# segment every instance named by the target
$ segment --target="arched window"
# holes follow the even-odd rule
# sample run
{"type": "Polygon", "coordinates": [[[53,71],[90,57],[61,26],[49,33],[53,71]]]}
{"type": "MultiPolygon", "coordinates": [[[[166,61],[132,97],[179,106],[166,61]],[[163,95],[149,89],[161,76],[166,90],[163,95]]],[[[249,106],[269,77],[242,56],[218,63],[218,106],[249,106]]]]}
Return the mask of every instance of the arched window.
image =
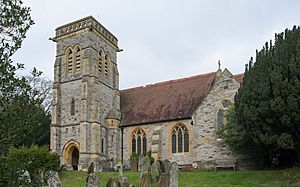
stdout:
{"type": "Polygon", "coordinates": [[[81,65],[81,50],[79,46],[76,46],[75,49],[75,58],[76,64],[75,62],[76,66],[76,71],[80,71],[81,65]]]}
{"type": "Polygon", "coordinates": [[[172,136],[171,134],[172,142],[172,153],[176,153],[189,152],[189,132],[187,128],[184,124],[180,123],[176,125],[175,125],[172,130],[172,136]]]}
{"type": "Polygon", "coordinates": [[[221,110],[220,108],[217,114],[217,127],[219,131],[223,129],[224,116],[222,108],[221,110]]]}
{"type": "Polygon", "coordinates": [[[104,68],[104,72],[105,76],[108,76],[108,72],[110,60],[110,58],[109,54],[106,54],[105,57],[104,68]]]}
{"type": "Polygon", "coordinates": [[[103,67],[102,63],[103,65],[104,53],[102,49],[100,49],[98,56],[98,61],[99,59],[98,64],[98,69],[101,74],[102,72],[102,65],[103,67]]]}
{"type": "Polygon", "coordinates": [[[73,72],[73,52],[71,48],[69,48],[66,52],[66,71],[68,74],[73,72]]]}
{"type": "Polygon", "coordinates": [[[145,132],[140,128],[136,128],[132,133],[131,139],[132,147],[132,153],[145,154],[147,151],[147,138],[145,132]]]}
{"type": "Polygon", "coordinates": [[[75,115],[75,101],[73,97],[71,100],[70,108],[70,112],[71,116],[74,115],[75,115]]]}

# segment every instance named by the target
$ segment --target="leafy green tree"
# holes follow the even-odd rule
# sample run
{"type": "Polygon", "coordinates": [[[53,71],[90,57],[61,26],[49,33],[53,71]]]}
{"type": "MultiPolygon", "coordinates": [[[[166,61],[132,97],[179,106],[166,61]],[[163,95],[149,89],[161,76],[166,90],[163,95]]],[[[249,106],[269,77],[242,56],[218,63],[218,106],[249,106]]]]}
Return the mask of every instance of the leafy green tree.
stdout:
{"type": "Polygon", "coordinates": [[[275,42],[273,46],[272,41],[266,43],[262,50],[256,53],[256,61],[254,64],[252,58],[246,68],[243,83],[235,98],[235,111],[233,111],[231,117],[234,121],[228,130],[229,132],[226,138],[228,142],[240,144],[244,143],[245,148],[256,147],[259,153],[263,156],[265,163],[271,163],[276,158],[280,159],[285,157],[289,157],[294,159],[300,161],[300,28],[295,26],[292,30],[286,29],[285,32],[275,35],[275,42]],[[235,128],[241,133],[237,136],[234,136],[233,128],[235,128]]]}
{"type": "Polygon", "coordinates": [[[44,109],[45,95],[50,95],[35,84],[41,73],[34,69],[30,80],[24,77],[16,76],[16,71],[24,68],[23,64],[13,64],[11,58],[14,53],[21,47],[22,42],[25,38],[26,33],[30,27],[34,23],[30,16],[30,9],[24,6],[21,0],[0,0],[0,76],[0,150],[2,155],[7,153],[8,147],[13,146],[28,145],[35,144],[40,145],[49,144],[49,136],[50,114],[49,109],[44,109]]]}

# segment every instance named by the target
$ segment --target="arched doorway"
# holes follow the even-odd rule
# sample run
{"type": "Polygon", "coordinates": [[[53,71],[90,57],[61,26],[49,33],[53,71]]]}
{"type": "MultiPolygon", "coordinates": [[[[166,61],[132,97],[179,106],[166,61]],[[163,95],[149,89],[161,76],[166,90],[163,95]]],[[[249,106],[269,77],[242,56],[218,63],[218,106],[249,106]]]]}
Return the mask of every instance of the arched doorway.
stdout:
{"type": "Polygon", "coordinates": [[[72,159],[71,163],[73,168],[73,170],[78,170],[78,166],[79,156],[79,152],[77,148],[75,147],[72,152],[72,159]]]}
{"type": "Polygon", "coordinates": [[[78,170],[79,160],[79,143],[75,141],[72,140],[65,144],[63,151],[63,156],[64,162],[70,169],[72,168],[74,170],[78,170]]]}

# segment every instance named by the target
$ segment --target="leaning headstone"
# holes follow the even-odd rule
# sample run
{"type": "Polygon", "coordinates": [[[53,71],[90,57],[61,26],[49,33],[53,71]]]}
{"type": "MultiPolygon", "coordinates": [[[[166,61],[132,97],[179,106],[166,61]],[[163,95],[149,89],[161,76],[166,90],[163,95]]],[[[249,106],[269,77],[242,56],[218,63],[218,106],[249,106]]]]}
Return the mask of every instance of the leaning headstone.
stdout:
{"type": "Polygon", "coordinates": [[[100,187],[100,180],[98,176],[94,173],[89,173],[91,174],[88,174],[86,181],[86,187],[100,187]]]}
{"type": "Polygon", "coordinates": [[[106,187],[120,187],[120,184],[118,179],[114,177],[110,177],[108,181],[107,182],[106,187]]]}
{"type": "Polygon", "coordinates": [[[158,183],[158,187],[168,187],[169,185],[170,177],[169,173],[162,173],[159,177],[158,183]]]}
{"type": "Polygon", "coordinates": [[[49,171],[45,173],[45,177],[47,180],[48,186],[51,187],[61,187],[61,182],[59,177],[58,172],[54,171],[49,171]]]}
{"type": "Polygon", "coordinates": [[[95,165],[94,162],[91,162],[91,163],[88,168],[88,174],[93,173],[94,173],[94,169],[95,165]]]}
{"type": "Polygon", "coordinates": [[[178,187],[178,166],[176,162],[172,162],[171,164],[171,168],[169,174],[170,172],[170,178],[169,187],[178,187]]]}
{"type": "Polygon", "coordinates": [[[147,171],[145,171],[142,176],[140,183],[140,187],[151,187],[151,176],[149,172],[147,171]]]}

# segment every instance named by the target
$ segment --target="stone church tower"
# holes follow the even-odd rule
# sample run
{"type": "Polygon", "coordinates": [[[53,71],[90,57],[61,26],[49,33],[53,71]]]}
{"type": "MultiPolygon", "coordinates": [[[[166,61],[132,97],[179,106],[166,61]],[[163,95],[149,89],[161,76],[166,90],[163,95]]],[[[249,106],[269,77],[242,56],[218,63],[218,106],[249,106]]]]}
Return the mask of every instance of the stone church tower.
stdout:
{"type": "Polygon", "coordinates": [[[69,169],[75,169],[86,170],[91,162],[95,162],[97,171],[102,169],[104,163],[111,165],[107,167],[115,166],[116,161],[120,160],[120,131],[118,127],[121,119],[120,108],[119,73],[118,72],[117,63],[118,41],[116,37],[112,34],[96,20],[90,16],[62,26],[56,29],[56,36],[52,39],[56,44],[56,58],[54,68],[53,100],[52,107],[51,142],[51,150],[59,154],[61,159],[61,164],[66,166],[69,169]]]}

